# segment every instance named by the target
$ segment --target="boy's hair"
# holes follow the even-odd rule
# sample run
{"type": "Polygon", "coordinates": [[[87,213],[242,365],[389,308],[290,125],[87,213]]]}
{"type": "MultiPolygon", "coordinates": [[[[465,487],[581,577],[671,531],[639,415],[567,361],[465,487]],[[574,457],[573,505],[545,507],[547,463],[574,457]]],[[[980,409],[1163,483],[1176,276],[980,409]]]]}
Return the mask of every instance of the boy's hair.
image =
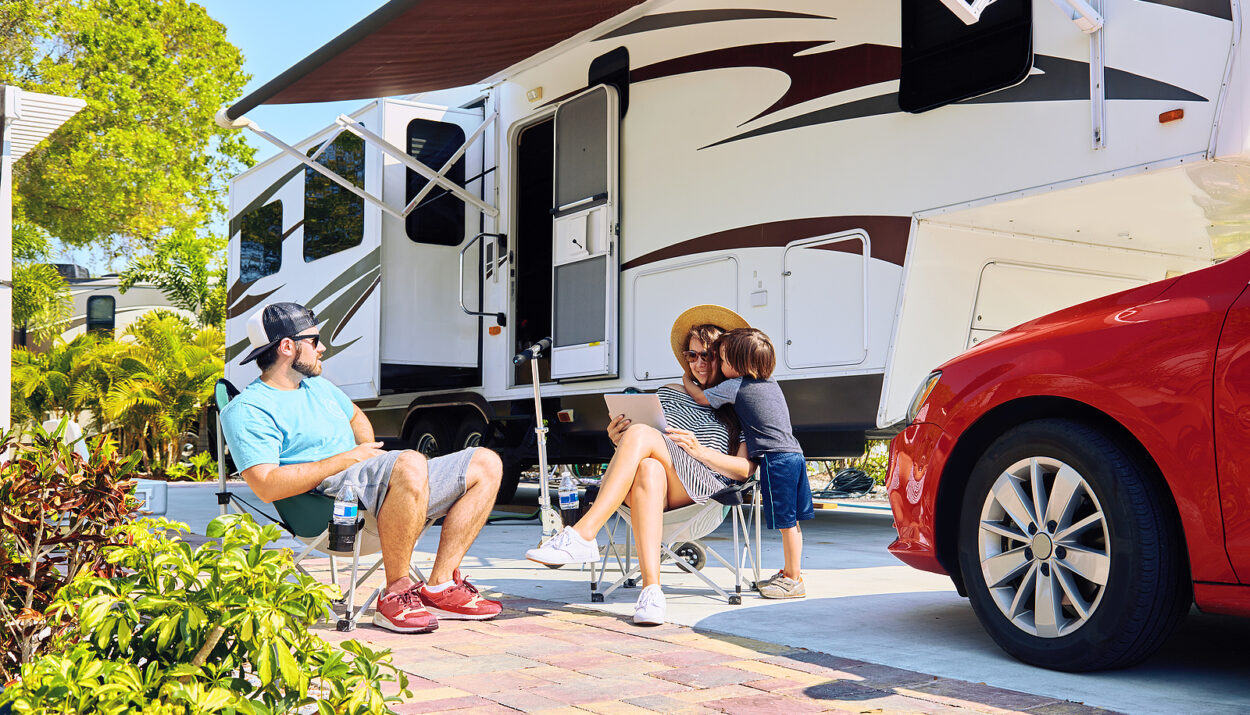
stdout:
{"type": "Polygon", "coordinates": [[[742,376],[761,380],[770,378],[776,366],[775,350],[768,336],[760,330],[753,328],[739,328],[725,333],[716,341],[716,349],[719,355],[723,349],[724,357],[742,376]]]}

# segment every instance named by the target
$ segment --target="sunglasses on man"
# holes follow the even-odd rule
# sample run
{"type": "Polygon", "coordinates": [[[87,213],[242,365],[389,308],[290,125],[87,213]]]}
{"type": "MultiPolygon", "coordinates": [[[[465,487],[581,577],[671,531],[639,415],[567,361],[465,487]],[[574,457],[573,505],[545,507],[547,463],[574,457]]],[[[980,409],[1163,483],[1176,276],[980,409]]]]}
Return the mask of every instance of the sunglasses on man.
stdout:
{"type": "Polygon", "coordinates": [[[311,346],[314,350],[318,347],[320,339],[320,335],[297,335],[295,336],[289,336],[293,341],[308,340],[311,346]]]}
{"type": "Polygon", "coordinates": [[[683,354],[688,362],[693,363],[700,359],[704,360],[706,362],[712,362],[716,357],[714,352],[707,350],[702,351],[684,350],[683,354]]]}

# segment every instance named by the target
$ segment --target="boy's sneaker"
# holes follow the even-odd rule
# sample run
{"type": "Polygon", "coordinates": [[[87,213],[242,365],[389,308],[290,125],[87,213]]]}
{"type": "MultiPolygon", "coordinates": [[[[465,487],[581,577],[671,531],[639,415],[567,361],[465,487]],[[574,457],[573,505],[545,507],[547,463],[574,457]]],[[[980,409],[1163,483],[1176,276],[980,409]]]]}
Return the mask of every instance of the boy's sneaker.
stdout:
{"type": "Polygon", "coordinates": [[[802,598],[806,595],[804,582],[801,578],[793,579],[782,574],[773,578],[769,583],[760,586],[760,596],[773,599],[802,598]]]}
{"type": "Polygon", "coordinates": [[[546,543],[537,548],[526,551],[526,559],[545,565],[552,566],[597,562],[600,558],[597,540],[588,541],[576,533],[572,527],[566,526],[546,543]]]}
{"type": "Polygon", "coordinates": [[[429,611],[439,618],[450,620],[486,620],[496,617],[503,610],[500,602],[486,599],[480,596],[478,589],[461,576],[460,570],[456,569],[453,575],[453,585],[439,592],[432,593],[425,587],[420,588],[418,592],[422,603],[427,607],[429,611]]]}
{"type": "Polygon", "coordinates": [[[418,586],[406,577],[387,589],[379,596],[373,618],[373,624],[385,629],[401,633],[422,633],[434,631],[438,626],[437,617],[426,609],[422,604],[418,586]]]}
{"type": "Polygon", "coordinates": [[[635,613],[633,617],[633,623],[640,625],[660,625],[664,623],[666,614],[666,600],[659,584],[653,584],[643,588],[637,600],[635,613]]]}
{"type": "Polygon", "coordinates": [[[755,587],[757,591],[761,589],[765,586],[784,576],[784,570],[780,570],[772,575],[755,583],[755,587]]]}

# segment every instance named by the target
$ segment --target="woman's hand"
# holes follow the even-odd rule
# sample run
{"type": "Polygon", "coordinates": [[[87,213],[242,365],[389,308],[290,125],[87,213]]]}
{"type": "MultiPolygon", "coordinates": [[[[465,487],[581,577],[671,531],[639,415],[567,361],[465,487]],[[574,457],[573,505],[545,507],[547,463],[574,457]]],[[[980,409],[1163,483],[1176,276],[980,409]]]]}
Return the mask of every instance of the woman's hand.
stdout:
{"type": "Polygon", "coordinates": [[[686,430],[671,428],[665,433],[671,440],[694,458],[702,462],[709,451],[709,448],[701,444],[696,436],[693,432],[686,430]]]}
{"type": "Polygon", "coordinates": [[[632,424],[631,420],[624,417],[624,415],[618,415],[610,422],[607,428],[608,436],[614,445],[618,445],[626,429],[632,424]]]}

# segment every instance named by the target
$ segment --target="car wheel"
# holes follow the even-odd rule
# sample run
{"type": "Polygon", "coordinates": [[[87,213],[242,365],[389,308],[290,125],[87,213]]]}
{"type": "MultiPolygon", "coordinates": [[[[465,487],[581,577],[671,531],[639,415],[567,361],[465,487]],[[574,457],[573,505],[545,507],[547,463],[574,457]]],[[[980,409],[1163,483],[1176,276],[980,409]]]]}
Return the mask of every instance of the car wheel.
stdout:
{"type": "Polygon", "coordinates": [[[994,442],[975,465],[963,501],[959,538],[959,562],[977,618],[1000,647],[1024,662],[1056,670],[1081,671],[1123,667],[1145,659],[1165,641],[1189,607],[1190,593],[1181,537],[1164,510],[1162,496],[1133,457],[1105,435],[1090,426],[1068,420],[1046,419],[1019,425],[994,442]]]}
{"type": "Polygon", "coordinates": [[[451,442],[441,424],[432,416],[425,416],[417,418],[408,434],[405,443],[406,447],[421,453],[429,459],[450,453],[449,447],[451,442]]]}

